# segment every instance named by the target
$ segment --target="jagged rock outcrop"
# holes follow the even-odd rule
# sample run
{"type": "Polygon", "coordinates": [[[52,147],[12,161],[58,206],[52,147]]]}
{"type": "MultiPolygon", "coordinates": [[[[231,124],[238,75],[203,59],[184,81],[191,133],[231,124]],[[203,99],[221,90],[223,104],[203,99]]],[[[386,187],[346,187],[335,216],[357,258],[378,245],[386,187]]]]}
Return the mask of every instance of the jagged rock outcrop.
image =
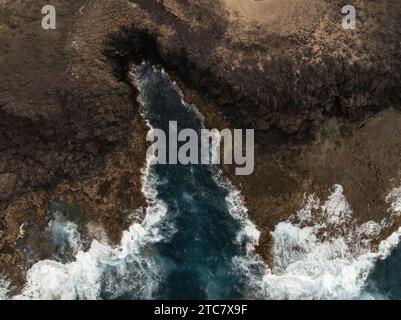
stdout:
{"type": "Polygon", "coordinates": [[[352,1],[357,9],[358,26],[357,30],[342,30],[341,25],[341,9],[346,1],[310,1],[162,0],[96,0],[52,1],[58,13],[57,31],[45,31],[40,28],[42,2],[37,0],[2,0],[0,5],[0,225],[2,236],[0,243],[0,263],[11,270],[24,259],[24,252],[18,246],[19,227],[26,221],[44,231],[49,218],[47,211],[51,198],[81,205],[83,216],[97,210],[94,219],[106,228],[114,242],[128,221],[117,217],[120,207],[132,209],[143,204],[140,188],[140,173],[145,153],[144,132],[135,102],[135,91],[125,79],[130,62],[146,58],[165,67],[182,88],[189,102],[194,102],[203,111],[209,126],[257,128],[256,173],[248,178],[231,177],[242,189],[253,218],[262,232],[261,252],[269,258],[269,233],[277,222],[287,218],[297,207],[305,191],[323,193],[334,183],[342,183],[359,217],[381,219],[384,214],[386,192],[396,185],[399,154],[393,134],[398,135],[399,115],[397,111],[376,115],[379,111],[390,108],[399,109],[401,97],[400,32],[401,6],[398,0],[372,1],[352,1]],[[382,130],[380,134],[360,129],[364,126],[382,130]],[[366,149],[358,142],[372,138],[366,149]],[[389,130],[384,129],[387,119],[392,119],[389,130]],[[348,167],[359,174],[350,178],[348,167]],[[395,172],[394,181],[390,181],[391,172],[395,172]],[[386,153],[386,157],[377,156],[378,152],[386,153]]]}

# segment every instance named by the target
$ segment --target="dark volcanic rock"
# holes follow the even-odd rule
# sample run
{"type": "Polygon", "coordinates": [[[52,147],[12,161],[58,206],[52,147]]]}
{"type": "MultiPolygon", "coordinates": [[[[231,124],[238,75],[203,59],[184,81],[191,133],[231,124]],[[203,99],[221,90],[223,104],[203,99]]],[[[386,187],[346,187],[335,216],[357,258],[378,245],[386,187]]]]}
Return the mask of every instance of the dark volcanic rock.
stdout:
{"type": "MultiPolygon", "coordinates": [[[[358,18],[362,26],[355,31],[342,30],[339,21],[342,1],[323,2],[314,10],[315,2],[305,5],[312,10],[300,11],[299,16],[306,19],[299,31],[298,19],[286,27],[269,28],[265,25],[234,17],[226,1],[164,1],[99,1],[95,3],[84,1],[75,1],[67,6],[62,2],[55,2],[59,17],[57,30],[47,32],[40,29],[40,1],[31,0],[23,3],[8,1],[3,5],[6,24],[0,31],[2,42],[0,114],[0,147],[1,153],[0,162],[3,172],[10,172],[18,176],[15,194],[35,188],[48,186],[66,178],[71,179],[92,170],[102,162],[102,155],[126,143],[126,134],[131,131],[130,121],[134,116],[132,105],[133,95],[128,86],[123,82],[130,59],[142,57],[160,62],[174,75],[215,103],[220,113],[235,127],[253,127],[263,131],[274,130],[282,131],[283,137],[294,135],[308,137],[323,119],[334,116],[355,120],[388,107],[398,108],[400,104],[400,35],[397,27],[401,12],[398,1],[387,0],[381,6],[371,3],[367,6],[359,5],[358,18]]],[[[265,142],[267,136],[259,135],[261,144],[265,142]]],[[[291,19],[290,13],[285,13],[283,19],[291,19]]]]}
{"type": "MultiPolygon", "coordinates": [[[[269,233],[277,222],[287,218],[296,208],[304,192],[325,190],[333,183],[344,183],[361,216],[381,218],[384,192],[393,185],[389,181],[391,172],[398,172],[396,141],[388,138],[397,130],[384,131],[365,148],[354,142],[375,137],[359,128],[369,124],[374,128],[383,128],[383,119],[388,119],[388,114],[378,116],[379,125],[367,118],[384,109],[401,107],[401,36],[399,28],[401,5],[399,0],[369,1],[353,0],[358,10],[358,29],[349,31],[341,29],[341,9],[345,0],[268,1],[273,5],[262,10],[265,1],[196,0],[96,0],[52,1],[58,13],[57,31],[45,31],[40,28],[42,0],[5,0],[0,3],[0,205],[2,213],[0,226],[4,235],[0,242],[0,263],[12,269],[22,258],[16,247],[20,224],[30,218],[35,225],[45,226],[49,198],[64,196],[69,204],[78,202],[86,213],[98,210],[95,219],[108,229],[108,236],[115,242],[127,222],[116,214],[120,207],[133,209],[143,203],[140,187],[140,170],[144,156],[144,138],[135,103],[135,93],[125,80],[130,62],[146,59],[162,65],[181,86],[190,102],[195,102],[204,113],[210,126],[248,127],[257,129],[257,171],[252,177],[233,179],[242,189],[250,207],[252,216],[262,231],[262,245],[265,258],[269,256],[269,233]],[[350,177],[346,166],[354,168],[359,175],[350,177]],[[375,156],[378,151],[387,153],[391,159],[375,156]],[[329,125],[334,118],[340,129],[335,130],[329,125]],[[367,154],[363,159],[357,159],[355,151],[367,154]],[[344,160],[333,160],[342,153],[344,160]],[[381,161],[386,168],[380,171],[381,161]]],[[[395,128],[399,124],[396,114],[391,125],[395,128]]]]}
{"type": "Polygon", "coordinates": [[[0,174],[0,194],[6,199],[12,195],[16,186],[17,178],[15,174],[5,173],[4,174],[0,174]]]}

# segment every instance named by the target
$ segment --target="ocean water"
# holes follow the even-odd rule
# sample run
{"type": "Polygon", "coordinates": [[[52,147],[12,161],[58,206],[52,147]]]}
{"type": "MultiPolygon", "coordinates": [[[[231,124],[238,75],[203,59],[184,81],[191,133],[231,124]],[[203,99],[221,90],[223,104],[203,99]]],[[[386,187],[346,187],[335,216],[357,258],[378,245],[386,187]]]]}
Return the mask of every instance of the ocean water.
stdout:
{"type": "MultiPolygon", "coordinates": [[[[383,271],[381,263],[391,263],[389,258],[398,246],[401,233],[401,229],[397,231],[381,242],[377,250],[372,250],[371,239],[386,227],[386,220],[381,223],[368,222],[361,225],[352,220],[352,210],[345,197],[341,186],[335,185],[329,198],[323,201],[312,195],[306,197],[304,205],[289,221],[279,223],[272,234],[274,241],[273,247],[274,265],[271,269],[266,269],[262,275],[249,272],[249,285],[253,287],[254,297],[261,299],[339,300],[364,299],[386,299],[391,298],[382,287],[369,285],[375,281],[382,284],[392,280],[381,274],[378,278],[375,274],[377,269],[383,271]]],[[[246,269],[248,265],[252,266],[252,260],[249,256],[241,259],[241,266],[246,269]]],[[[393,281],[393,287],[398,285],[393,281]]]]}
{"type": "Polygon", "coordinates": [[[399,246],[393,250],[393,251],[389,256],[384,259],[378,260],[373,270],[369,276],[366,286],[365,293],[376,299],[401,300],[401,247],[399,246]]]}
{"type": "MultiPolygon", "coordinates": [[[[167,204],[169,224],[177,231],[168,240],[155,245],[161,261],[166,277],[159,287],[156,296],[160,298],[181,299],[240,299],[245,289],[245,279],[232,262],[235,257],[246,255],[248,244],[254,241],[252,232],[249,237],[237,238],[244,226],[240,216],[234,217],[228,201],[235,202],[235,190],[221,175],[217,166],[207,165],[156,165],[151,168],[162,182],[157,185],[158,198],[167,204]]],[[[194,108],[183,101],[180,93],[166,77],[163,72],[143,63],[134,69],[141,95],[142,112],[150,127],[161,129],[168,133],[169,120],[177,121],[178,130],[189,128],[197,130],[202,129],[202,119],[194,108]]]]}
{"type": "MultiPolygon", "coordinates": [[[[387,225],[370,222],[359,226],[352,220],[352,209],[345,198],[341,185],[335,185],[328,199],[319,199],[313,195],[307,195],[301,209],[293,214],[292,218],[277,225],[272,233],[274,266],[266,266],[253,250],[259,239],[259,232],[249,218],[240,193],[221,172],[218,167],[210,165],[158,165],[149,160],[143,171],[144,177],[143,191],[148,202],[143,223],[135,223],[124,233],[119,247],[112,247],[100,239],[93,241],[88,251],[83,249],[77,226],[55,209],[53,221],[48,225],[55,244],[75,255],[73,261],[45,260],[37,263],[28,271],[26,284],[20,295],[10,296],[8,277],[0,277],[0,299],[254,299],[401,299],[401,250],[398,246],[401,229],[380,244],[378,251],[372,251],[370,239],[387,225]]],[[[131,72],[139,89],[142,114],[150,128],[168,129],[168,120],[176,120],[179,128],[202,129],[202,117],[195,107],[187,104],[179,90],[163,71],[147,64],[135,66],[131,72]]],[[[401,211],[401,192],[396,188],[388,195],[390,213],[397,214],[401,211]]]]}

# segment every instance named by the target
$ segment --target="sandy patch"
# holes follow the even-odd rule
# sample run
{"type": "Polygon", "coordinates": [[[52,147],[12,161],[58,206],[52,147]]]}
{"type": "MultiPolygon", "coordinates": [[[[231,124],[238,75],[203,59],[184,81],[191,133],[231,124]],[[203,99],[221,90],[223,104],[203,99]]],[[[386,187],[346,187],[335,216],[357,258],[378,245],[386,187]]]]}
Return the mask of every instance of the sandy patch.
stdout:
{"type": "Polygon", "coordinates": [[[299,29],[306,29],[313,26],[314,22],[323,18],[326,5],[323,1],[313,0],[222,0],[230,13],[232,20],[239,20],[243,23],[249,25],[254,25],[256,24],[269,27],[272,31],[283,35],[291,33],[299,32],[299,29]]]}

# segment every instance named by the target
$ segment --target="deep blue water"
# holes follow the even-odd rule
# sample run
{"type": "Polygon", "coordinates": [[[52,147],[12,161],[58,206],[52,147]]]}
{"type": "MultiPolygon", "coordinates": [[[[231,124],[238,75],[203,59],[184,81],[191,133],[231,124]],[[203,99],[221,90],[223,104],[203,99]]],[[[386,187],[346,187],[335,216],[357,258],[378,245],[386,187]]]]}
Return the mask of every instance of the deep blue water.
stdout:
{"type": "MultiPolygon", "coordinates": [[[[79,212],[79,208],[69,208],[63,205],[52,204],[50,210],[55,212],[54,222],[49,226],[56,261],[40,261],[31,276],[32,282],[26,287],[34,290],[23,293],[25,297],[32,299],[52,298],[81,299],[216,299],[275,298],[282,299],[291,295],[291,291],[301,291],[299,297],[322,299],[331,298],[329,287],[338,293],[337,297],[349,297],[349,291],[356,284],[347,282],[345,288],[338,285],[338,277],[332,277],[334,271],[347,265],[327,262],[323,249],[322,264],[328,267],[326,280],[316,286],[313,279],[307,280],[309,268],[297,278],[297,268],[276,273],[266,281],[266,266],[247,250],[246,246],[255,236],[252,231],[242,238],[245,220],[237,219],[230,213],[227,198],[233,191],[231,185],[219,175],[219,167],[210,165],[151,165],[146,180],[152,186],[148,200],[154,196],[165,205],[167,213],[158,215],[160,208],[148,207],[145,223],[135,224],[124,234],[121,248],[114,248],[94,242],[88,252],[77,254],[72,245],[80,242],[78,226],[70,223],[79,212]],[[232,261],[239,256],[241,267],[232,261]]],[[[168,135],[169,121],[177,121],[178,129],[191,128],[199,131],[202,127],[201,119],[195,109],[185,104],[173,83],[159,70],[150,65],[143,64],[134,68],[140,91],[142,114],[152,128],[162,129],[168,135]]],[[[401,299],[401,246],[397,247],[387,259],[377,261],[363,288],[358,282],[355,299],[375,298],[380,299],[401,299]]],[[[275,252],[285,256],[291,256],[294,260],[312,268],[316,266],[310,258],[300,255],[301,261],[297,261],[298,244],[302,250],[303,240],[296,244],[298,228],[290,229],[293,234],[285,234],[277,241],[291,241],[285,252],[275,252]]],[[[2,292],[0,276],[0,299],[2,292]]],[[[354,272],[351,268],[344,271],[354,272]]],[[[314,257],[319,264],[319,257],[314,257]]]]}
{"type": "Polygon", "coordinates": [[[374,269],[370,275],[367,282],[367,287],[366,291],[373,294],[376,298],[380,299],[401,300],[401,246],[399,245],[386,259],[377,261],[374,269]]]}
{"type": "MultiPolygon", "coordinates": [[[[154,244],[157,258],[166,275],[154,297],[164,299],[238,299],[245,298],[248,278],[235,269],[232,260],[235,256],[246,256],[245,244],[236,243],[235,239],[241,227],[240,222],[234,219],[228,211],[226,200],[229,190],[215,181],[217,167],[201,165],[173,165],[155,165],[151,167],[160,182],[156,186],[158,197],[168,205],[168,215],[164,224],[167,230],[173,226],[177,232],[167,240],[154,244]]],[[[155,70],[152,66],[143,64],[135,69],[140,82],[143,115],[153,128],[163,129],[168,134],[169,120],[178,121],[178,130],[186,128],[201,129],[202,125],[197,113],[183,102],[173,83],[164,76],[160,70],[155,70]]],[[[365,291],[376,298],[401,299],[401,245],[387,259],[378,261],[367,281],[365,291]]]]}
{"type": "MultiPolygon", "coordinates": [[[[210,165],[161,165],[157,164],[152,166],[153,172],[161,183],[156,184],[157,196],[166,203],[168,208],[167,218],[164,224],[174,228],[178,231],[166,241],[162,241],[154,245],[160,263],[163,267],[166,276],[155,296],[156,298],[171,299],[227,299],[242,298],[245,280],[234,268],[232,262],[233,257],[245,254],[245,244],[238,244],[235,240],[237,234],[240,229],[240,223],[231,216],[227,208],[226,197],[230,190],[214,180],[217,168],[210,165]]],[[[163,129],[168,136],[169,120],[177,120],[178,130],[188,128],[199,130],[202,126],[200,120],[194,110],[183,104],[180,96],[173,86],[172,82],[165,78],[160,71],[155,71],[150,65],[141,65],[135,69],[139,76],[142,102],[142,112],[153,128],[163,129]]]]}

